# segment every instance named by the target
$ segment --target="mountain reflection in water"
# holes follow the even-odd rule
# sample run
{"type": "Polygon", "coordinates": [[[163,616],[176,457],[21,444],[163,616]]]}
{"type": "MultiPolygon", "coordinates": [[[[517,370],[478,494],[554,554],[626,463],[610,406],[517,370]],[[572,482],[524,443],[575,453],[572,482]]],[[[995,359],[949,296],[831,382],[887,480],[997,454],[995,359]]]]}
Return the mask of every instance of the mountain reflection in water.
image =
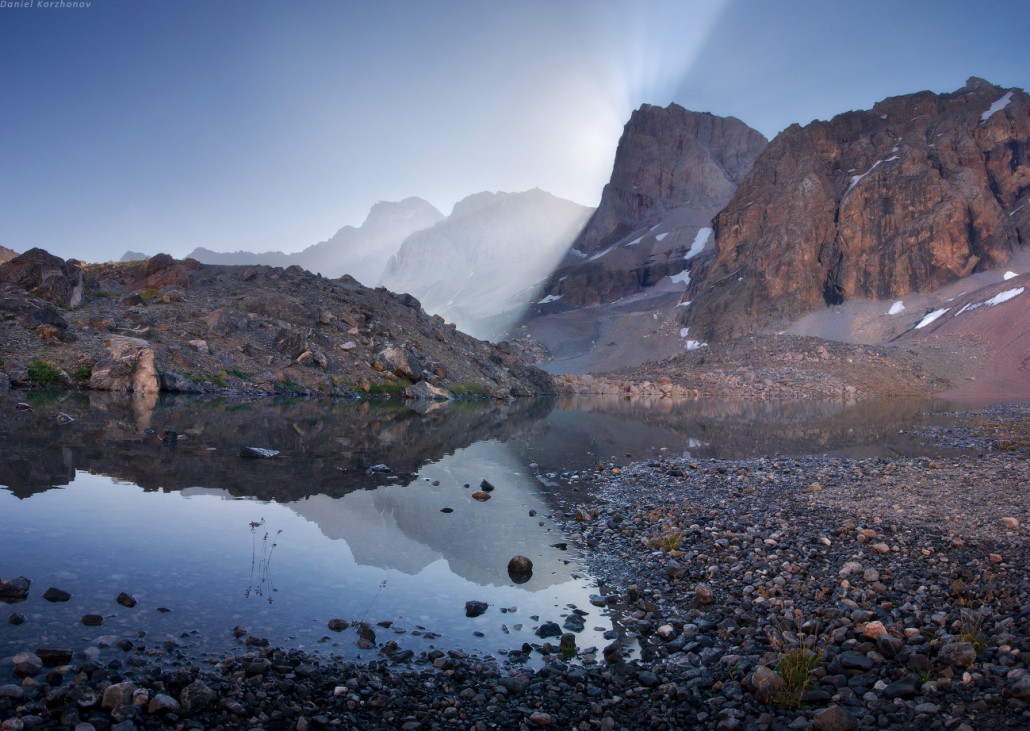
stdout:
{"type": "Polygon", "coordinates": [[[34,581],[29,599],[17,608],[30,620],[0,635],[0,657],[40,646],[88,642],[105,633],[128,637],[140,630],[198,651],[226,652],[237,646],[228,629],[237,624],[278,644],[354,654],[354,639],[325,630],[331,617],[390,621],[400,643],[417,651],[432,646],[421,626],[449,645],[488,653],[539,641],[532,630],[542,621],[562,621],[575,607],[588,613],[579,646],[602,646],[613,621],[590,601],[597,590],[553,517],[565,508],[557,474],[593,469],[598,462],[678,456],[733,458],[782,453],[919,454],[928,450],[909,434],[944,405],[908,402],[848,405],[837,403],[748,404],[699,402],[649,404],[618,399],[535,400],[459,403],[418,411],[396,403],[163,398],[149,402],[109,394],[32,392],[32,411],[16,410],[13,397],[0,399],[0,536],[0,579],[23,575],[34,581]],[[518,585],[506,574],[507,561],[518,553],[534,560],[533,578],[518,585]],[[51,605],[39,596],[50,585],[67,589],[73,600],[51,605]],[[279,450],[272,459],[243,459],[239,452],[244,445],[279,450]],[[121,590],[136,595],[143,610],[128,610],[112,604],[121,590]],[[464,602],[473,599],[491,604],[482,617],[464,617],[464,602]],[[106,615],[103,628],[84,628],[79,619],[92,611],[106,615]],[[485,503],[471,498],[484,478],[497,487],[485,503]],[[387,464],[391,473],[369,473],[376,464],[387,464]],[[161,440],[163,430],[180,438],[161,440]]]}

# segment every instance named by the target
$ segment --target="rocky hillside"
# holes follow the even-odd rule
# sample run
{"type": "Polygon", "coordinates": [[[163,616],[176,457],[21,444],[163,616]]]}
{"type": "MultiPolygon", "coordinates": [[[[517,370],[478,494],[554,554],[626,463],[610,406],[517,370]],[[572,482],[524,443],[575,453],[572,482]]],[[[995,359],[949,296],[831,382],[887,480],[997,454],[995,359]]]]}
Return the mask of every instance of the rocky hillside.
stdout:
{"type": "Polygon", "coordinates": [[[0,245],[0,263],[8,261],[18,255],[16,252],[6,247],[0,245]]]}
{"type": "Polygon", "coordinates": [[[759,158],[715,223],[715,246],[692,271],[684,322],[692,337],[702,340],[726,339],[783,327],[803,314],[858,298],[883,300],[933,290],[964,276],[1003,265],[1030,237],[1030,97],[1021,89],[1003,89],[976,78],[949,95],[924,92],[883,100],[868,111],[850,112],[802,127],[795,124],[777,136],[759,158]]]}
{"type": "Polygon", "coordinates": [[[155,398],[158,392],[302,393],[347,396],[394,394],[430,400],[464,395],[503,398],[551,391],[553,383],[546,374],[526,366],[506,348],[477,340],[425,312],[413,297],[365,287],[349,276],[331,280],[295,268],[214,266],[158,255],[144,262],[92,265],[60,259],[36,248],[0,266],[0,354],[3,364],[0,386],[76,385],[97,390],[128,391],[155,398]]]}
{"type": "Polygon", "coordinates": [[[299,252],[288,254],[276,251],[260,253],[241,251],[229,253],[216,252],[203,248],[197,248],[188,256],[203,263],[231,265],[261,264],[286,267],[296,265],[327,277],[337,277],[347,274],[368,285],[375,286],[380,284],[385,262],[411,233],[431,226],[443,219],[443,215],[424,199],[410,197],[399,202],[382,202],[375,204],[361,227],[345,226],[329,239],[308,247],[299,252]]]}
{"type": "Polygon", "coordinates": [[[518,193],[478,193],[459,202],[445,221],[409,236],[387,266],[381,283],[392,291],[409,292],[418,297],[427,310],[444,317],[466,331],[485,338],[501,338],[533,298],[539,285],[554,269],[592,213],[591,209],[536,189],[518,193]]]}

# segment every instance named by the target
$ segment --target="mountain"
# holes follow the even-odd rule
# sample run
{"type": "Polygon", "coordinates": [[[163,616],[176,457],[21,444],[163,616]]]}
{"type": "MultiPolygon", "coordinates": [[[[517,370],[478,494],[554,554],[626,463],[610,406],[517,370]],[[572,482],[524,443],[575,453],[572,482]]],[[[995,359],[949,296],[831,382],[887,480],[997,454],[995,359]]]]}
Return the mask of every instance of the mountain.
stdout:
{"type": "Polygon", "coordinates": [[[527,336],[542,345],[556,361],[554,368],[577,370],[605,368],[664,356],[683,348],[675,306],[689,278],[689,262],[706,247],[713,217],[728,203],[768,140],[739,120],[694,112],[672,103],[664,108],[646,104],[634,112],[625,127],[616,152],[610,182],[604,187],[597,210],[542,289],[537,303],[512,336],[527,336]]]}
{"type": "Polygon", "coordinates": [[[368,394],[402,394],[411,398],[444,397],[437,389],[450,389],[457,395],[479,395],[497,398],[546,392],[553,387],[549,376],[526,365],[507,348],[476,340],[421,309],[413,297],[365,287],[349,276],[329,280],[294,267],[204,265],[194,260],[178,261],[163,253],[142,262],[90,264],[62,260],[40,249],[33,249],[0,266],[0,375],[0,386],[76,385],[94,390],[127,391],[156,400],[158,391],[250,394],[297,393],[358,397],[368,394]]]}
{"type": "Polygon", "coordinates": [[[408,235],[433,225],[442,219],[443,215],[422,198],[410,197],[398,202],[380,202],[374,205],[361,227],[345,226],[329,239],[310,246],[299,252],[287,254],[277,251],[258,253],[243,251],[228,253],[216,252],[203,248],[196,248],[188,257],[204,263],[225,265],[258,264],[287,267],[295,265],[333,279],[346,273],[369,286],[379,285],[385,260],[397,250],[408,235]]]}
{"type": "Polygon", "coordinates": [[[462,329],[478,337],[495,338],[503,335],[533,297],[540,282],[549,275],[588,220],[593,210],[537,189],[519,193],[478,193],[458,202],[446,220],[410,235],[387,264],[382,280],[383,285],[394,291],[409,292],[418,298],[426,309],[455,323],[462,329]]]}
{"type": "Polygon", "coordinates": [[[4,246],[0,245],[0,263],[8,261],[18,255],[16,252],[4,246]]]}
{"type": "Polygon", "coordinates": [[[723,340],[787,327],[800,316],[857,299],[885,300],[929,292],[974,273],[991,270],[1007,262],[1030,236],[1030,97],[1021,89],[1004,89],[974,77],[953,94],[923,92],[886,99],[867,111],[855,111],[804,126],[793,125],[777,136],[759,158],[715,223],[715,244],[692,271],[683,324],[699,340],[723,340]]]}

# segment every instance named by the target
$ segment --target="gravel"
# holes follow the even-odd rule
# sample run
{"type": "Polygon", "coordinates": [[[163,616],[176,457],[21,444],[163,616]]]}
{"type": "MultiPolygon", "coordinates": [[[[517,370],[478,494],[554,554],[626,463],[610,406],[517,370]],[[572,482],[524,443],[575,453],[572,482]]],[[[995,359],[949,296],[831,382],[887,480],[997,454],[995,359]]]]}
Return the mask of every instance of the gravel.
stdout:
{"type": "Polygon", "coordinates": [[[455,649],[411,655],[380,639],[378,659],[363,665],[256,644],[238,656],[201,663],[170,650],[126,642],[124,658],[101,665],[86,652],[23,653],[9,681],[0,681],[0,729],[196,729],[207,728],[314,729],[557,728],[870,729],[874,728],[981,729],[1030,727],[1030,587],[1026,573],[1030,519],[1030,463],[1026,441],[1026,406],[984,411],[966,432],[928,433],[927,439],[960,443],[974,451],[967,456],[926,459],[772,458],[741,460],[660,459],[617,468],[604,465],[592,476],[587,505],[568,506],[565,528],[602,584],[595,603],[607,605],[617,626],[606,649],[580,648],[575,658],[562,653],[576,629],[555,627],[556,634],[497,658],[474,657],[455,649]],[[792,681],[792,661],[807,661],[801,682],[792,681]]]}

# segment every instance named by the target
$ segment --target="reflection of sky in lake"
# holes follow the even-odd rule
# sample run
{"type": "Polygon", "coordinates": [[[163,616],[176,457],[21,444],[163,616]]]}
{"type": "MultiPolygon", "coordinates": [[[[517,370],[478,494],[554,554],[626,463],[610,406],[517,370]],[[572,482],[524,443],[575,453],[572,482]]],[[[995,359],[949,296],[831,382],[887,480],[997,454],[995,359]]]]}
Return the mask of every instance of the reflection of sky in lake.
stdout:
{"type": "Polygon", "coordinates": [[[588,600],[594,589],[565,562],[571,557],[551,545],[563,541],[538,491],[546,490],[523,468],[504,444],[482,441],[423,468],[415,482],[352,492],[337,500],[319,494],[287,505],[228,497],[223,491],[198,488],[175,492],[145,492],[134,485],[79,471],[71,485],[20,500],[0,489],[0,535],[5,536],[0,576],[26,575],[33,583],[29,601],[9,607],[28,617],[24,626],[6,625],[0,635],[0,657],[42,646],[84,647],[100,635],[134,638],[143,629],[152,645],[170,639],[202,651],[223,652],[237,647],[230,631],[235,624],[275,644],[329,650],[353,657],[358,651],[353,632],[331,633],[325,625],[332,618],[394,621],[393,629],[376,628],[381,642],[392,639],[415,652],[434,646],[490,652],[538,641],[532,630],[544,620],[562,621],[572,604],[588,612],[586,630],[577,636],[580,647],[605,645],[599,631],[612,626],[588,600]],[[535,564],[533,579],[515,586],[505,571],[509,558],[518,553],[530,556],[535,564]],[[47,604],[40,596],[51,585],[69,591],[73,598],[65,604],[47,604]],[[489,602],[489,610],[478,618],[466,618],[463,604],[470,599],[489,602]],[[497,487],[483,504],[470,497],[484,477],[497,487]],[[140,605],[130,610],[113,600],[123,590],[137,597],[140,605]],[[79,621],[87,612],[105,615],[103,627],[85,627],[79,621]],[[441,636],[429,641],[410,634],[420,626],[441,636]],[[252,531],[250,522],[263,520],[263,524],[252,531]],[[266,567],[272,581],[261,581],[266,567]]]}

